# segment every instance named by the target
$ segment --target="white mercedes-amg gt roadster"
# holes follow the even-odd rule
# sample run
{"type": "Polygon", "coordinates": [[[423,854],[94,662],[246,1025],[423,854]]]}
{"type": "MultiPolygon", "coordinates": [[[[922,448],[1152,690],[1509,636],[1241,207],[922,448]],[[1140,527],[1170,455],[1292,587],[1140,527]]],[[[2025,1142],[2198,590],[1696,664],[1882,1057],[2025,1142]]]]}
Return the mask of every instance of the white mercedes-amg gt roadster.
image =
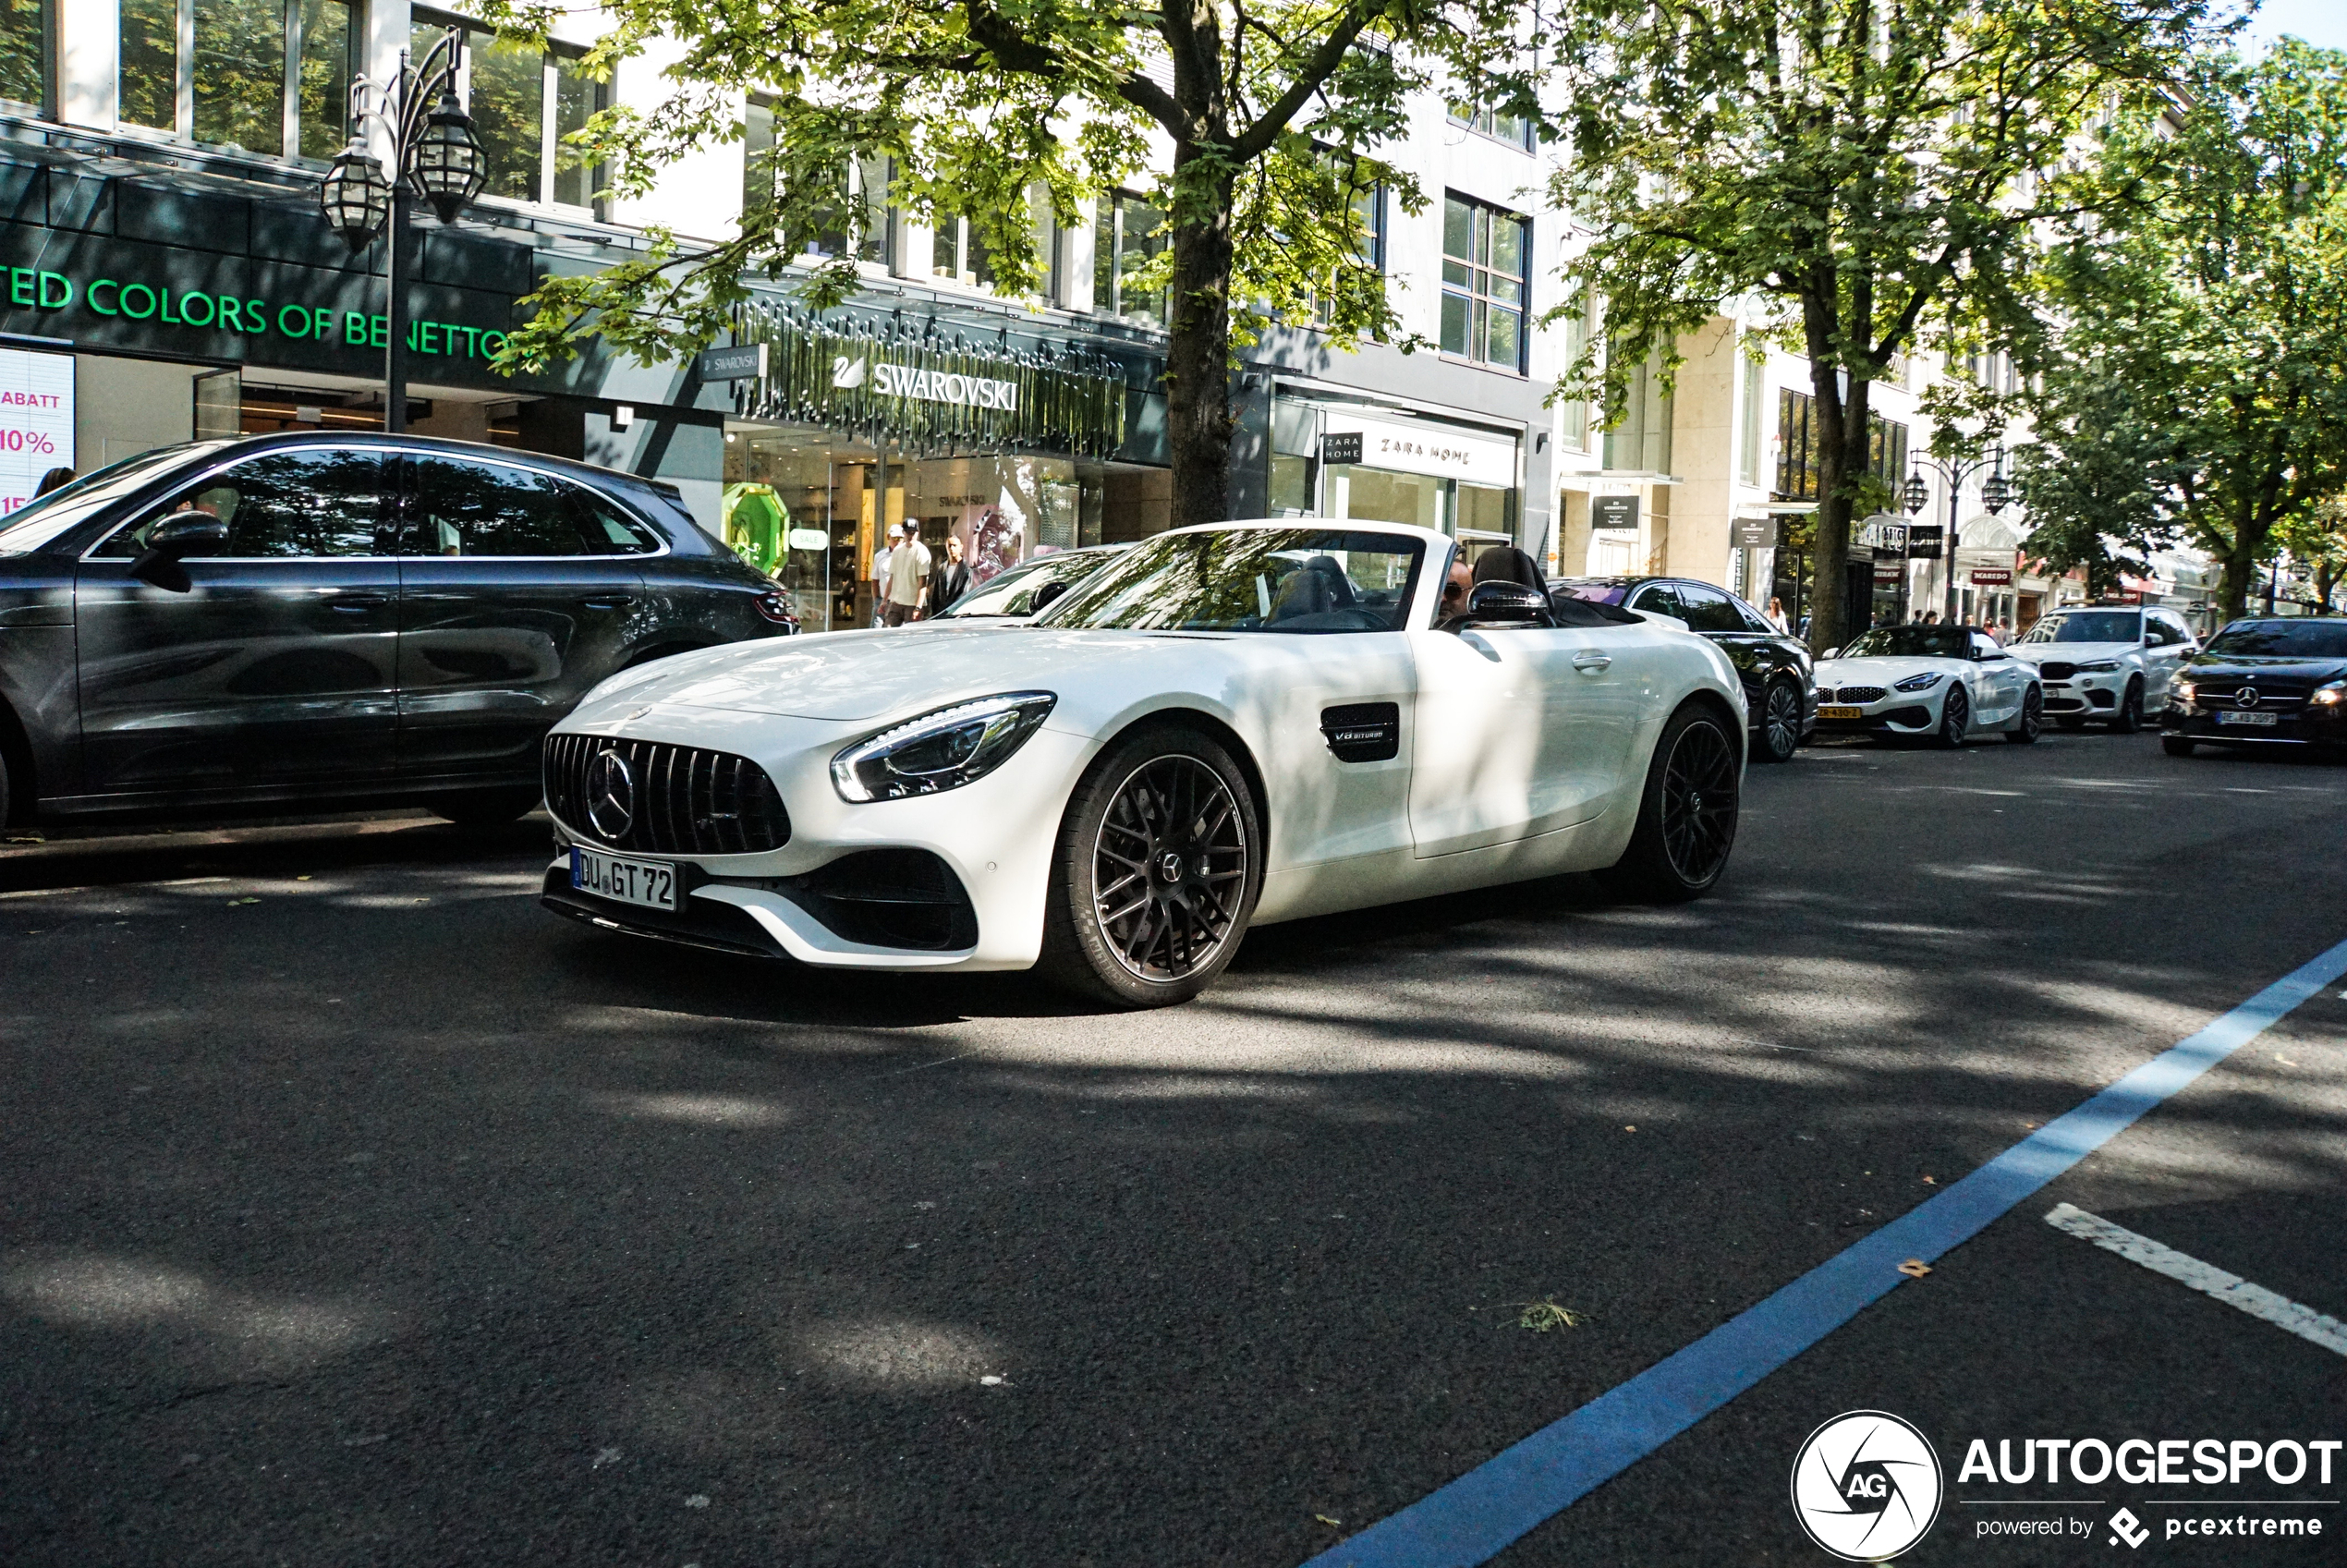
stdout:
{"type": "Polygon", "coordinates": [[[1622,896],[1671,902],[1700,895],[1723,873],[1736,829],[1746,723],[1736,671],[1710,642],[1660,618],[1549,596],[1530,558],[1511,549],[1483,554],[1471,592],[1444,594],[1454,547],[1441,533],[1396,525],[1300,519],[1178,529],[1134,547],[1028,626],[851,632],[712,648],[627,671],[599,687],[546,740],[543,779],[560,850],[542,884],[549,908],[607,930],[845,969],[1042,970],[1055,982],[1128,1007],[1189,999],[1226,966],[1249,926],[1567,872],[1599,871],[1622,896]]]}

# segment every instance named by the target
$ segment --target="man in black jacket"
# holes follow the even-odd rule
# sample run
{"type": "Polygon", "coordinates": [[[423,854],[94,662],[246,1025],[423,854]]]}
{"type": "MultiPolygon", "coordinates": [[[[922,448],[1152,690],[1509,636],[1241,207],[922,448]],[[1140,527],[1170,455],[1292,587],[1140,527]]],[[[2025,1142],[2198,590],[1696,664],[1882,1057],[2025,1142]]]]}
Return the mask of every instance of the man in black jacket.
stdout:
{"type": "Polygon", "coordinates": [[[969,571],[963,559],[963,547],[958,536],[949,534],[945,542],[946,563],[930,581],[926,614],[932,618],[967,591],[970,586],[969,571]]]}

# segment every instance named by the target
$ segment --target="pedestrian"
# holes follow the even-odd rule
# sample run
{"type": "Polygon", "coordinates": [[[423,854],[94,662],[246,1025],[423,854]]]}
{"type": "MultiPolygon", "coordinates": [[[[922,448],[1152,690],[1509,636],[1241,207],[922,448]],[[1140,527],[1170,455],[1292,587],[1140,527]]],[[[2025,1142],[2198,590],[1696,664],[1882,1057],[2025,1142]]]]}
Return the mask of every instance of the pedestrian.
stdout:
{"type": "Polygon", "coordinates": [[[911,524],[906,524],[903,538],[890,555],[883,624],[894,628],[922,618],[922,602],[932,573],[932,558],[929,550],[919,540],[911,524]]]}
{"type": "Polygon", "coordinates": [[[77,477],[75,469],[67,466],[55,466],[45,471],[38,482],[35,492],[35,499],[44,496],[73,482],[77,477]]]}
{"type": "Polygon", "coordinates": [[[885,537],[886,543],[876,548],[872,555],[870,577],[872,611],[871,626],[877,629],[884,625],[888,574],[893,554],[903,532],[903,525],[892,525],[885,537]]]}
{"type": "Polygon", "coordinates": [[[1773,596],[1768,602],[1766,619],[1780,635],[1788,635],[1790,630],[1789,621],[1780,598],[1773,596]]]}
{"type": "Polygon", "coordinates": [[[1939,624],[1940,614],[1937,610],[1927,612],[1923,619],[1923,624],[1927,626],[1939,624]]]}
{"type": "Polygon", "coordinates": [[[969,590],[970,573],[965,562],[962,543],[958,535],[950,534],[945,541],[946,564],[937,574],[930,590],[928,611],[931,616],[939,614],[969,590]]]}

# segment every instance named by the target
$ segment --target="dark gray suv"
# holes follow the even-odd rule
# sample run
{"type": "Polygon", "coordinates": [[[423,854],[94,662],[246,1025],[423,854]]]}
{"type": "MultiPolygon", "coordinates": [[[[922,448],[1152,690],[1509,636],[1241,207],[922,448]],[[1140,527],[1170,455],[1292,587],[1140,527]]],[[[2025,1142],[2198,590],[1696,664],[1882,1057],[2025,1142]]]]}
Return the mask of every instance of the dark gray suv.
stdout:
{"type": "Polygon", "coordinates": [[[117,463],[0,518],[0,820],[128,811],[168,814],[364,798],[416,800],[461,823],[512,820],[536,803],[542,735],[612,672],[680,651],[796,630],[785,596],[697,527],[672,486],[575,463],[478,444],[412,437],[286,434],[165,447],[117,463]]]}

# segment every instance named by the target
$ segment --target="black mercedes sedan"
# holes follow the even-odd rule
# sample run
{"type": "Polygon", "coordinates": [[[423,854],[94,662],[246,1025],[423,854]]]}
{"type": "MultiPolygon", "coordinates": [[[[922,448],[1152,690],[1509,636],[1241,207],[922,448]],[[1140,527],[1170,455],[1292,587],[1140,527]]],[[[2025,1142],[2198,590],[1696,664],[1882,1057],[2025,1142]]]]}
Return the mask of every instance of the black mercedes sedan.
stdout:
{"type": "Polygon", "coordinates": [[[2177,670],[2170,684],[2168,706],[2159,718],[2163,748],[2170,755],[2189,756],[2200,745],[2236,747],[2319,747],[2338,755],[2347,752],[2347,616],[2241,619],[2229,624],[2177,670]]]}
{"type": "Polygon", "coordinates": [[[164,816],[334,801],[407,799],[464,824],[512,820],[537,803],[541,737],[597,683],[624,667],[715,644],[787,633],[795,625],[784,595],[695,524],[674,486],[560,459],[433,438],[302,433],[200,442],[150,451],[89,475],[0,518],[0,820],[16,822],[120,811],[164,816]]]}
{"type": "Polygon", "coordinates": [[[1817,726],[1817,701],[1811,652],[1799,638],[1775,629],[1757,610],[1719,587],[1688,579],[1629,576],[1553,579],[1550,586],[1552,594],[1672,616],[1720,645],[1738,671],[1747,704],[1751,733],[1750,756],[1755,761],[1785,762],[1817,726]]]}

